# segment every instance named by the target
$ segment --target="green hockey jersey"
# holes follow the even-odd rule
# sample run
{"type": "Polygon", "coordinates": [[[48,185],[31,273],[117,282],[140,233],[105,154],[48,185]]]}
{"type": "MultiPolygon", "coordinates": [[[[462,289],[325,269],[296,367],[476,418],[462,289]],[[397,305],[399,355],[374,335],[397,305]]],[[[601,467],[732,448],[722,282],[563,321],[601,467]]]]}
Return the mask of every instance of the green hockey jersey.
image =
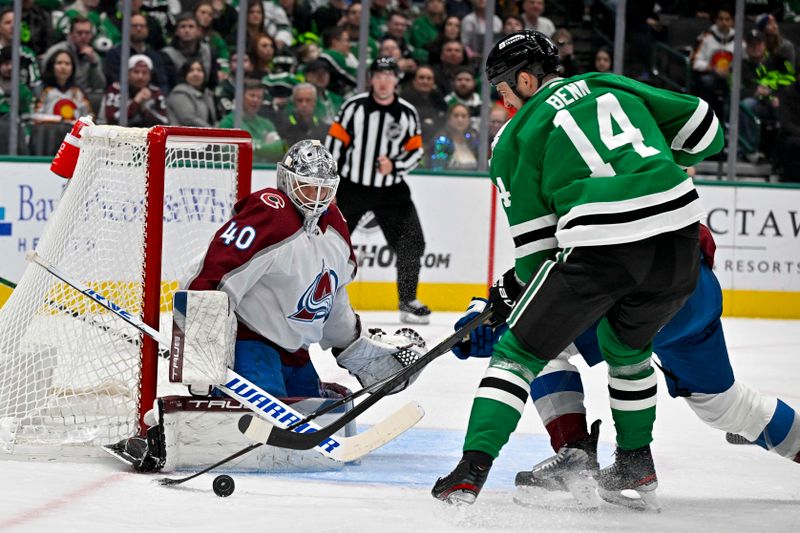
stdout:
{"type": "Polygon", "coordinates": [[[590,73],[569,78],[558,78],[545,83],[495,137],[490,172],[509,222],[515,246],[515,271],[520,280],[527,282],[543,262],[559,248],[616,244],[636,241],[681,228],[700,220],[704,214],[692,181],[683,169],[719,151],[723,145],[723,133],[717,118],[706,102],[696,97],[659,89],[613,74],[590,73]]]}

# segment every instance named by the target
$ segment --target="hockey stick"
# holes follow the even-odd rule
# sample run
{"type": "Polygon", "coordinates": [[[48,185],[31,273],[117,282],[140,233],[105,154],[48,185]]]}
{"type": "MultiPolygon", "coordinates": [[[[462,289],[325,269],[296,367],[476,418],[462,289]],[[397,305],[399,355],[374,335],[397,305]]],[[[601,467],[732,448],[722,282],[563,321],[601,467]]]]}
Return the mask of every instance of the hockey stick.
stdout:
{"type": "MultiPolygon", "coordinates": [[[[394,439],[421,419],[425,412],[417,403],[412,401],[366,431],[344,439],[347,443],[346,448],[339,448],[341,460],[347,462],[353,461],[394,439]]],[[[266,444],[259,433],[253,436],[252,432],[263,431],[263,426],[254,423],[250,433],[244,433],[245,436],[256,442],[213,464],[191,475],[181,478],[162,478],[158,480],[159,484],[166,486],[178,485],[194,479],[266,444]]],[[[264,422],[264,426],[272,426],[267,422],[259,418],[252,417],[256,420],[264,422]]],[[[244,415],[251,418],[253,415],[244,415]]]]}
{"type": "MultiPolygon", "coordinates": [[[[387,382],[395,377],[395,375],[390,375],[383,379],[330,403],[305,417],[302,422],[309,422],[320,416],[321,416],[367,393],[373,393],[382,388],[387,382]]],[[[475,328],[478,324],[473,325],[470,323],[460,330],[464,332],[465,340],[471,330],[475,328]]],[[[491,315],[490,313],[483,321],[487,320],[491,315]]],[[[460,332],[456,332],[453,336],[457,336],[460,332]]],[[[451,347],[442,353],[446,353],[451,347]]],[[[429,363],[433,358],[428,360],[429,363]]],[[[439,348],[438,346],[433,349],[439,348]]]]}
{"type": "MultiPolygon", "coordinates": [[[[397,436],[413,426],[424,414],[420,406],[413,401],[379,424],[360,434],[350,437],[332,437],[332,433],[325,438],[319,440],[320,453],[340,461],[351,461],[388,442],[386,435],[397,436]]],[[[228,382],[217,386],[222,390],[228,393],[257,414],[268,418],[270,423],[282,425],[289,431],[293,430],[308,432],[316,431],[319,427],[303,421],[303,415],[232,370],[228,370],[228,382]]],[[[29,252],[26,256],[27,260],[35,263],[65,283],[115,314],[163,346],[168,348],[171,344],[159,332],[102,295],[76,280],[35,252],[29,252]]]]}
{"type": "MultiPolygon", "coordinates": [[[[434,359],[447,352],[473,329],[491,316],[491,311],[487,309],[411,365],[384,379],[327,405],[292,425],[284,431],[295,431],[316,418],[366,393],[377,393],[352,410],[360,409],[359,414],[383,397],[411,374],[421,369],[434,359]],[[371,400],[367,407],[360,407],[371,400]]],[[[352,461],[389,442],[407,429],[414,425],[425,413],[416,402],[411,402],[368,430],[357,435],[343,439],[348,446],[337,449],[343,461],[352,461]]],[[[240,418],[239,430],[254,443],[200,471],[183,478],[161,478],[158,483],[168,486],[178,485],[191,480],[231,461],[265,444],[269,444],[270,434],[275,425],[252,415],[244,415],[240,418]]],[[[316,432],[309,431],[308,435],[315,435],[321,431],[331,433],[314,439],[320,442],[299,449],[307,449],[328,443],[332,434],[358,415],[346,419],[346,413],[331,424],[339,426],[333,430],[328,426],[316,432]]]]}
{"type": "MultiPolygon", "coordinates": [[[[46,300],[47,305],[92,327],[94,327],[111,334],[122,340],[135,346],[141,346],[141,341],[137,338],[122,332],[89,318],[85,315],[64,305],[50,299],[46,300]]],[[[159,346],[158,350],[158,354],[160,358],[168,359],[170,355],[169,350],[164,348],[163,346],[159,346]]]]}
{"type": "MultiPolygon", "coordinates": [[[[417,402],[412,401],[368,430],[350,437],[343,437],[330,435],[320,440],[317,451],[333,459],[344,462],[352,461],[383,445],[412,427],[424,416],[424,411],[417,402]]],[[[229,369],[227,383],[217,386],[257,414],[265,424],[283,428],[288,431],[305,432],[311,433],[320,430],[320,426],[312,423],[303,415],[234,371],[229,369]]]]}
{"type": "MultiPolygon", "coordinates": [[[[307,432],[301,433],[293,431],[299,424],[303,424],[306,420],[302,420],[286,429],[282,429],[262,421],[249,415],[243,415],[239,423],[239,428],[242,433],[253,438],[257,438],[266,444],[285,448],[301,450],[308,449],[318,446],[337,431],[385,396],[397,386],[438,357],[446,353],[474,329],[486,320],[493,314],[490,306],[482,312],[471,319],[460,329],[440,343],[419,359],[381,382],[380,386],[375,389],[369,397],[328,425],[315,432],[307,432]]],[[[367,389],[363,389],[350,397],[363,393],[367,389]]]]}

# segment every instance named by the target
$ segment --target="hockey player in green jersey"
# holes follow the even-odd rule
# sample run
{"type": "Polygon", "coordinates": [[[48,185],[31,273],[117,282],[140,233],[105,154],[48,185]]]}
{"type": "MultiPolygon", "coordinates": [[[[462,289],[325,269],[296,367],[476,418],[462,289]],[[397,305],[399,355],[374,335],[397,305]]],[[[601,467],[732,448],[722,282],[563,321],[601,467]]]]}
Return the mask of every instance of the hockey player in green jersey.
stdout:
{"type": "Polygon", "coordinates": [[[508,104],[520,110],[495,136],[490,173],[507,216],[515,246],[515,264],[489,291],[495,322],[509,326],[493,348],[491,361],[474,399],[461,460],[452,473],[436,481],[432,496],[450,503],[473,503],[485,481],[492,463],[519,422],[534,376],[598,318],[597,341],[609,368],[609,390],[617,437],[616,463],[601,471],[598,483],[607,492],[633,489],[644,499],[654,500],[657,478],[649,446],[655,417],[656,377],[650,362],[654,334],[677,312],[694,289],[699,269],[698,224],[704,214],[693,184],[684,169],[721,150],[724,135],[709,104],[695,97],[656,89],[621,76],[597,73],[561,78],[557,49],[550,39],[535,30],[510,33],[491,50],[486,63],[487,77],[508,104]]]}

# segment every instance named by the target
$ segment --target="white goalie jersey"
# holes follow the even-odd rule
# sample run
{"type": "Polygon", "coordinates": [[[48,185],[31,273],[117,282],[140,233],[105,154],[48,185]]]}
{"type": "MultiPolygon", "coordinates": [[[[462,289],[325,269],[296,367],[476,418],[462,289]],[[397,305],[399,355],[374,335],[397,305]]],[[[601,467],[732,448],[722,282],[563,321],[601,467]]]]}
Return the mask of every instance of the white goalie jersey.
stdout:
{"type": "Polygon", "coordinates": [[[254,193],[234,206],[234,216],[217,231],[187,288],[193,290],[220,290],[228,294],[239,322],[237,337],[241,339],[265,339],[289,352],[288,356],[297,351],[296,357],[307,360],[307,346],[318,342],[323,348],[347,346],[356,336],[356,317],[350,305],[345,286],[355,277],[356,263],[345,220],[337,208],[332,206],[319,218],[317,233],[313,234],[304,231],[302,218],[286,195],[277,189],[267,188],[254,193]]]}

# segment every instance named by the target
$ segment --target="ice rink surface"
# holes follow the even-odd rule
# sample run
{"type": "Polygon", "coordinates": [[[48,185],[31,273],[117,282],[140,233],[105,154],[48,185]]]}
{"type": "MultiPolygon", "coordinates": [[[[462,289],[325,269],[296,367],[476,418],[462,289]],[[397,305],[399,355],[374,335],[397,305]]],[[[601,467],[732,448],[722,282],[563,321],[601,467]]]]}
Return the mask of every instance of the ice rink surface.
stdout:
{"type": "MultiPolygon", "coordinates": [[[[448,473],[457,462],[473,395],[488,360],[460,361],[449,353],[432,363],[409,390],[381,401],[358,420],[367,426],[411,399],[421,402],[427,413],[419,425],[392,443],[339,472],[311,474],[235,475],[236,491],[230,498],[219,498],[211,491],[212,473],[173,489],[154,484],[159,475],[133,474],[111,459],[88,463],[0,461],[0,531],[96,532],[177,531],[352,532],[574,531],[703,532],[757,531],[800,532],[800,466],[754,446],[727,445],[723,433],[703,425],[682,401],[668,398],[662,375],[659,379],[659,399],[653,449],[659,480],[658,494],[664,511],[659,514],[643,514],[607,505],[590,514],[567,509],[568,502],[554,496],[531,508],[514,503],[513,475],[552,454],[544,430],[530,402],[517,432],[496,463],[484,492],[473,507],[451,508],[432,499],[428,491],[437,477],[448,473]]],[[[800,408],[800,321],[725,319],[724,325],[737,379],[800,408]]],[[[601,418],[600,466],[610,464],[614,440],[604,364],[588,370],[581,360],[589,420],[601,418]]],[[[456,313],[434,313],[432,325],[419,328],[431,346],[451,332],[456,313]]],[[[313,356],[323,380],[359,386],[324,353],[313,356]]],[[[366,327],[380,326],[391,332],[399,326],[396,313],[362,313],[366,327]]]]}

